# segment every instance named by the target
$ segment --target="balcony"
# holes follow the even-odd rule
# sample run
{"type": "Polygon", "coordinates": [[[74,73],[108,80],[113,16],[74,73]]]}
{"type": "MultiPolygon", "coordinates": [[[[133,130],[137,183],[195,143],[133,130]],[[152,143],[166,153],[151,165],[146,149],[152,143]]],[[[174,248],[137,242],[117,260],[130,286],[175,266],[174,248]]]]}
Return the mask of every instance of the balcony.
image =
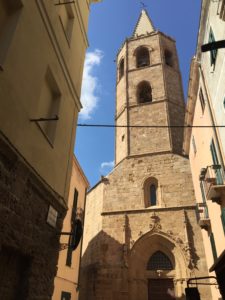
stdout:
{"type": "Polygon", "coordinates": [[[209,218],[208,210],[207,205],[206,203],[197,203],[197,208],[196,206],[197,213],[197,217],[198,223],[202,230],[203,229],[207,231],[210,231],[211,227],[211,222],[209,218]]]}
{"type": "Polygon", "coordinates": [[[214,202],[218,202],[216,203],[221,204],[221,202],[225,196],[225,182],[224,173],[222,169],[221,165],[211,165],[213,166],[209,166],[206,168],[201,169],[200,178],[199,178],[203,183],[205,194],[207,200],[211,200],[214,202]]]}

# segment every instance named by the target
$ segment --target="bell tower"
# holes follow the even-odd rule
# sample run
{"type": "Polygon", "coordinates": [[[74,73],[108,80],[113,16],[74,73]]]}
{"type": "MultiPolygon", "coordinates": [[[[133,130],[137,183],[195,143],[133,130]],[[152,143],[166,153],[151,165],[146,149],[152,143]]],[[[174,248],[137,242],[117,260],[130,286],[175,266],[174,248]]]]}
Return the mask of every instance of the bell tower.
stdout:
{"type": "Polygon", "coordinates": [[[142,10],[134,31],[133,36],[125,41],[117,56],[117,77],[116,100],[116,116],[115,114],[116,125],[125,125],[128,127],[117,127],[116,132],[116,155],[115,160],[117,165],[122,160],[127,157],[157,154],[162,153],[173,153],[182,154],[183,128],[172,127],[179,126],[184,124],[184,118],[185,108],[181,77],[176,48],[175,41],[161,32],[155,29],[146,11],[142,10]]]}

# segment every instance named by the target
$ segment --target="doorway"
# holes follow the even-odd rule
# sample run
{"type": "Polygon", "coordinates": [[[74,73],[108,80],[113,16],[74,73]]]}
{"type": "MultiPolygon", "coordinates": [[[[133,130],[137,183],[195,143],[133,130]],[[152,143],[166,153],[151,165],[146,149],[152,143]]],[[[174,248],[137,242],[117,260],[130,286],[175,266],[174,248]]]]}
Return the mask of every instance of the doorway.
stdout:
{"type": "Polygon", "coordinates": [[[174,286],[173,279],[168,278],[166,279],[149,279],[148,282],[148,300],[173,300],[175,299],[174,290],[174,286]]]}

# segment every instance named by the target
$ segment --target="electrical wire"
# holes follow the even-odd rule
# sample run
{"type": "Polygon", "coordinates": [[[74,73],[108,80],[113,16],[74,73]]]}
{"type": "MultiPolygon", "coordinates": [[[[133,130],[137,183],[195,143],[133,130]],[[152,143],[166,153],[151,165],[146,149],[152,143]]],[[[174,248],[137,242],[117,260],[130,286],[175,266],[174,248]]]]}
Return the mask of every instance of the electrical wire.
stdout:
{"type": "Polygon", "coordinates": [[[225,128],[225,125],[122,125],[104,124],[91,124],[79,123],[78,122],[77,127],[88,127],[107,128],[225,128]]]}

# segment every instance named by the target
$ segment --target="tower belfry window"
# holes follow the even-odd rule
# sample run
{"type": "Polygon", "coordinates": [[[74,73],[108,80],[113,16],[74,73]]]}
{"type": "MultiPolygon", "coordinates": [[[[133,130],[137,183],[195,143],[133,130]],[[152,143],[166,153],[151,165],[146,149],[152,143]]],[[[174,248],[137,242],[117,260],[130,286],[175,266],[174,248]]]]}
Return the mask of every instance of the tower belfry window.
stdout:
{"type": "Polygon", "coordinates": [[[120,62],[119,67],[119,81],[124,75],[124,60],[123,58],[120,62]]]}
{"type": "Polygon", "coordinates": [[[150,64],[149,51],[147,48],[143,47],[141,47],[141,48],[137,50],[136,55],[136,62],[137,68],[148,66],[150,64]]]}
{"type": "Polygon", "coordinates": [[[138,103],[144,103],[151,102],[152,100],[152,91],[151,87],[149,83],[145,81],[141,82],[138,86],[137,91],[137,97],[138,103]]]}
{"type": "Polygon", "coordinates": [[[171,51],[167,50],[166,49],[164,53],[165,61],[166,65],[173,67],[173,55],[171,51]]]}

